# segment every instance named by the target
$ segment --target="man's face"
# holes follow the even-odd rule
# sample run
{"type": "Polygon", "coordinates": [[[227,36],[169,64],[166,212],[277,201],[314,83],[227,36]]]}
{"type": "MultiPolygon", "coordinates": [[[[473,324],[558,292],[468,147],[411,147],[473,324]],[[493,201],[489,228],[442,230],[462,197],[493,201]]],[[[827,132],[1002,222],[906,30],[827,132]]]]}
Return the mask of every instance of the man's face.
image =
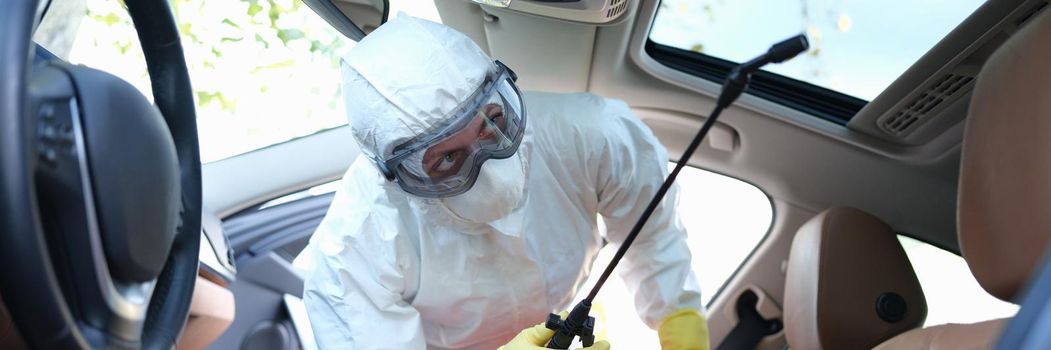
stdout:
{"type": "Polygon", "coordinates": [[[441,179],[458,174],[461,168],[467,160],[469,155],[482,144],[504,142],[502,134],[496,131],[505,131],[507,122],[501,106],[497,104],[489,104],[482,107],[471,122],[462,130],[448,137],[427,149],[422,160],[422,165],[428,176],[435,180],[441,179]]]}

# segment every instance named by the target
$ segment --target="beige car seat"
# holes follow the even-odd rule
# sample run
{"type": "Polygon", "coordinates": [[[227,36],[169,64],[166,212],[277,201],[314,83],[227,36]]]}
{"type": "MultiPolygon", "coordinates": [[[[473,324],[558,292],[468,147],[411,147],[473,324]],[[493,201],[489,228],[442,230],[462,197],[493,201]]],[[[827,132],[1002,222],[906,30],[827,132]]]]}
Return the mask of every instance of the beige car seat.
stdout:
{"type": "MultiPolygon", "coordinates": [[[[959,242],[963,256],[979,284],[993,296],[1009,302],[1018,302],[1025,283],[1037,269],[1051,239],[1051,11],[1044,10],[1008,40],[989,58],[979,75],[972,97],[962,151],[957,217],[959,242]]],[[[1006,318],[971,324],[950,324],[910,331],[881,344],[877,349],[988,349],[993,347],[1006,323],[1006,318]]]]}
{"type": "MultiPolygon", "coordinates": [[[[958,210],[958,238],[963,256],[978,282],[991,294],[1005,301],[1016,302],[1025,283],[1036,270],[1051,238],[1051,11],[1043,11],[1002,45],[987,61],[978,77],[972,97],[963,145],[960,174],[958,210]]],[[[999,319],[970,324],[950,324],[910,330],[923,320],[922,297],[912,269],[896,241],[891,244],[892,231],[876,219],[854,209],[833,208],[819,215],[802,227],[794,240],[789,263],[785,297],[785,327],[789,345],[794,349],[893,349],[990,349],[996,342],[1008,319],[999,319]],[[872,316],[872,292],[885,289],[901,291],[906,308],[904,320],[895,323],[882,323],[872,316]]]]}
{"type": "Polygon", "coordinates": [[[787,340],[792,349],[820,350],[825,349],[869,349],[898,334],[921,325],[927,315],[926,301],[912,266],[891,227],[876,217],[854,208],[834,207],[819,214],[803,225],[794,237],[788,264],[784,300],[784,321],[787,340]]]}

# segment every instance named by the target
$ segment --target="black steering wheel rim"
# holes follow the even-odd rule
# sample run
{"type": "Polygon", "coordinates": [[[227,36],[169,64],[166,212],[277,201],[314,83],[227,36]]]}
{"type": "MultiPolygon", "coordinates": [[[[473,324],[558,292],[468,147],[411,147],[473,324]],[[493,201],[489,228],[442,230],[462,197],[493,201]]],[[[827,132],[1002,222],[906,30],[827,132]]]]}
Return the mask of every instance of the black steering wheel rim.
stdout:
{"type": "MultiPolygon", "coordinates": [[[[176,24],[167,0],[125,0],[142,45],[153,90],[154,101],[173,142],[178,174],[178,222],[162,269],[153,281],[147,309],[136,339],[113,340],[107,328],[88,326],[79,310],[82,305],[71,304],[57,269],[62,267],[49,252],[49,244],[55,244],[54,237],[45,234],[44,224],[51,219],[42,217],[36,182],[38,159],[39,133],[30,100],[29,83],[35,68],[31,63],[32,33],[48,0],[9,0],[0,14],[0,129],[0,264],[7,267],[0,275],[0,293],[23,339],[34,348],[63,349],[100,347],[167,349],[174,345],[185,323],[197,274],[200,240],[201,196],[201,176],[194,101],[176,24]]],[[[72,101],[84,96],[76,94],[72,101]]]]}

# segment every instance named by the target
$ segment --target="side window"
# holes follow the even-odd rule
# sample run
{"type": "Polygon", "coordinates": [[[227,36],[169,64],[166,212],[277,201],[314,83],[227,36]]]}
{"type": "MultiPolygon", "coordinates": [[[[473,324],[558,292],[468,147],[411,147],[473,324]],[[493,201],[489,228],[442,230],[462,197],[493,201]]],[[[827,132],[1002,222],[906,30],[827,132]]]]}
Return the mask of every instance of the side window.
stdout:
{"type": "Polygon", "coordinates": [[[689,236],[688,242],[692,255],[692,265],[701,285],[703,302],[707,304],[766,235],[772,223],[773,215],[772,205],[766,194],[753,185],[731,177],[692,167],[684,167],[677,178],[680,189],[678,210],[689,236]]]}
{"type": "Polygon", "coordinates": [[[130,17],[120,1],[90,0],[53,0],[33,37],[35,42],[61,59],[70,63],[88,66],[117,76],[135,87],[152,101],[152,94],[144,57],[130,17]]]}
{"type": "MultiPolygon", "coordinates": [[[[738,179],[692,167],[684,167],[678,176],[679,194],[678,211],[688,234],[687,243],[692,254],[692,265],[701,287],[703,303],[707,305],[767,234],[772,223],[773,211],[769,197],[757,187],[738,179]]],[[[634,349],[648,349],[659,343],[656,333],[640,321],[635,310],[633,298],[620,278],[615,278],[605,285],[598,297],[594,311],[598,319],[597,337],[607,339],[619,348],[634,349]]],[[[614,253],[613,248],[608,246],[600,252],[585,288],[592,285],[614,253]]]]}
{"type": "MultiPolygon", "coordinates": [[[[340,89],[339,56],[355,44],[333,28],[300,0],[229,0],[204,3],[190,0],[167,0],[175,15],[194,93],[202,160],[205,164],[331,128],[346,124],[344,102],[340,89]]],[[[63,60],[105,71],[128,81],[152,101],[152,92],[143,54],[132,22],[121,0],[54,0],[34,37],[34,41],[63,60]]],[[[391,0],[391,17],[403,13],[441,22],[433,3],[422,4],[407,0],[391,0]]]]}
{"type": "Polygon", "coordinates": [[[928,304],[928,315],[924,326],[929,326],[950,323],[970,323],[1013,316],[1018,311],[1018,306],[1000,300],[987,293],[976,281],[962,257],[918,240],[904,236],[898,237],[917,274],[928,304]]]}
{"type": "MultiPolygon", "coordinates": [[[[345,123],[343,103],[339,87],[339,52],[353,45],[299,0],[236,0],[204,3],[187,0],[168,0],[177,22],[195,99],[202,162],[214,161],[340,125],[345,123]]],[[[43,46],[69,62],[99,69],[118,76],[135,86],[148,98],[152,98],[144,57],[131,20],[121,1],[103,0],[54,0],[56,8],[64,11],[48,12],[34,39],[43,46]]]]}

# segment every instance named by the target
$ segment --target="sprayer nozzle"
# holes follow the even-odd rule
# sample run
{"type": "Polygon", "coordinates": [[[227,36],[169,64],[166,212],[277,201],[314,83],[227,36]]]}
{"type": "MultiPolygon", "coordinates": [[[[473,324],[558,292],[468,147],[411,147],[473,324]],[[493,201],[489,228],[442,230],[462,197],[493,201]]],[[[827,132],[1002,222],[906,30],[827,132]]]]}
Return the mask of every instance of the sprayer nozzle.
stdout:
{"type": "Polygon", "coordinates": [[[809,44],[808,40],[804,34],[800,34],[773,45],[766,54],[772,63],[779,63],[791,58],[805,51],[809,48],[809,44]]]}

